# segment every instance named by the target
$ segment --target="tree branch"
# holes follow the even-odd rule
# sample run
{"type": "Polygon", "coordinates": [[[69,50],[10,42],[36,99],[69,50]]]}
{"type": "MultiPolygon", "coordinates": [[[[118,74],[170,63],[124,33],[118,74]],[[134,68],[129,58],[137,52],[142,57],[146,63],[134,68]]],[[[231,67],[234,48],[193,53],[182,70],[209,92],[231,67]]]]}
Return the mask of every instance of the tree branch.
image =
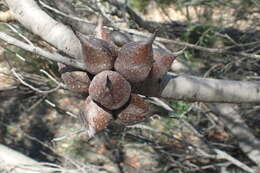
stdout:
{"type": "Polygon", "coordinates": [[[5,146],[0,144],[0,164],[1,168],[5,168],[11,172],[22,173],[37,173],[44,172],[49,173],[47,172],[52,172],[56,169],[50,168],[52,167],[45,166],[42,164],[22,154],[5,146]]]}
{"type": "Polygon", "coordinates": [[[243,120],[237,110],[238,109],[236,105],[226,104],[208,104],[208,105],[214,113],[216,113],[224,123],[225,125],[236,138],[237,138],[239,146],[246,155],[259,166],[260,166],[260,142],[252,133],[249,128],[243,120]]]}
{"type": "Polygon", "coordinates": [[[57,53],[51,53],[42,49],[38,47],[27,44],[12,37],[2,32],[0,32],[0,39],[5,41],[10,44],[14,45],[18,47],[33,53],[43,56],[42,58],[48,59],[54,61],[63,63],[80,69],[85,70],[85,64],[81,62],[80,61],[80,60],[71,59],[71,58],[63,56],[57,53]]]}
{"type": "Polygon", "coordinates": [[[239,81],[225,80],[212,79],[208,78],[203,78],[187,75],[178,75],[168,74],[165,78],[165,83],[162,87],[163,89],[161,95],[161,97],[178,100],[194,101],[209,102],[216,102],[237,103],[260,103],[260,82],[239,81]]]}
{"type": "MultiPolygon", "coordinates": [[[[211,79],[202,78],[185,75],[173,76],[175,75],[167,75],[163,84],[161,97],[172,99],[191,101],[212,102],[245,103],[260,103],[260,83],[258,82],[234,81],[211,79]]],[[[78,40],[72,31],[63,25],[55,21],[49,16],[41,10],[33,0],[6,0],[10,8],[21,23],[34,32],[34,34],[40,35],[47,41],[59,45],[63,45],[60,49],[65,49],[67,54],[76,56],[81,53],[81,46],[75,47],[75,42],[64,41],[63,37],[70,38],[72,37],[78,40]],[[66,32],[60,32],[59,27],[65,29],[66,32]],[[53,29],[47,28],[43,25],[43,23],[49,27],[53,27],[53,29]],[[33,13],[27,9],[34,9],[33,13]],[[46,33],[46,28],[48,31],[47,36],[46,33]],[[55,25],[60,25],[56,28],[55,25]],[[18,13],[22,11],[22,14],[18,13]],[[37,21],[35,17],[35,16],[37,16],[37,21]]],[[[28,45],[9,36],[3,33],[0,33],[0,38],[8,42],[31,52],[39,54],[51,60],[64,63],[80,69],[86,69],[82,62],[65,57],[55,53],[50,53],[39,48],[28,45]]]]}
{"type": "MultiPolygon", "coordinates": [[[[156,37],[156,41],[158,41],[162,43],[171,44],[177,45],[185,47],[192,49],[198,50],[214,54],[227,54],[244,57],[255,59],[260,59],[260,55],[256,54],[247,53],[243,52],[237,52],[229,50],[229,47],[225,48],[210,48],[204,47],[189,43],[180,41],[178,40],[174,40],[161,37],[156,37]]],[[[135,34],[135,36],[149,37],[149,34],[139,31],[137,31],[133,29],[123,28],[119,28],[123,31],[133,34],[135,34]]]]}
{"type": "Polygon", "coordinates": [[[82,58],[81,46],[80,42],[71,29],[63,24],[58,22],[51,18],[48,14],[41,10],[34,0],[5,0],[16,19],[24,26],[32,32],[37,35],[38,35],[46,41],[50,43],[61,51],[62,51],[75,58],[82,58]]]}
{"type": "MultiPolygon", "coordinates": [[[[161,97],[170,99],[191,101],[212,102],[240,103],[260,103],[260,82],[237,81],[203,78],[187,75],[179,75],[167,74],[163,80],[161,97]]],[[[18,40],[4,33],[0,33],[0,39],[31,52],[41,55],[45,58],[51,60],[63,63],[74,67],[79,69],[86,70],[84,63],[80,62],[79,60],[75,60],[61,55],[56,53],[51,53],[44,50],[40,48],[29,45],[18,40]]]]}

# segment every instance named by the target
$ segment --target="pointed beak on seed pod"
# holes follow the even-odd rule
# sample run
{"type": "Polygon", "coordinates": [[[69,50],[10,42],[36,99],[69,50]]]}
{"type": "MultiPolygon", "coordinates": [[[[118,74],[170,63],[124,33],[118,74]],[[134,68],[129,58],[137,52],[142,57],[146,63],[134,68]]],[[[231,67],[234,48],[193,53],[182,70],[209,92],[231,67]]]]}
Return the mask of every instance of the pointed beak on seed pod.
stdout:
{"type": "Polygon", "coordinates": [[[151,97],[159,97],[161,93],[161,84],[160,86],[161,81],[160,78],[161,80],[166,73],[167,73],[176,57],[173,54],[166,52],[166,50],[155,48],[157,49],[153,49],[153,54],[154,62],[152,68],[152,69],[149,74],[145,81],[137,83],[134,83],[132,86],[132,90],[135,94],[136,93],[151,97]]]}
{"type": "Polygon", "coordinates": [[[75,92],[86,94],[88,94],[88,90],[90,83],[90,79],[87,73],[82,71],[73,71],[76,69],[71,69],[67,66],[63,64],[59,63],[58,62],[59,70],[61,73],[61,77],[64,82],[69,89],[75,92]]]}
{"type": "Polygon", "coordinates": [[[149,106],[140,96],[133,94],[131,94],[130,102],[129,103],[122,111],[117,114],[117,119],[114,121],[117,123],[126,126],[132,125],[145,121],[149,116],[150,118],[151,114],[149,106]]]}
{"type": "Polygon", "coordinates": [[[86,66],[87,71],[92,74],[96,74],[102,71],[112,69],[114,65],[114,62],[117,56],[117,48],[115,45],[108,41],[97,38],[93,36],[86,36],[78,32],[76,33],[81,43],[83,52],[83,56],[86,66]]]}
{"type": "Polygon", "coordinates": [[[91,98],[101,105],[110,110],[114,110],[119,108],[123,106],[129,100],[131,91],[131,87],[129,82],[121,75],[117,72],[113,71],[104,71],[100,73],[99,73],[95,76],[91,82],[89,89],[89,94],[91,98]]]}
{"type": "Polygon", "coordinates": [[[151,70],[153,62],[153,55],[152,44],[156,36],[156,32],[152,37],[145,41],[131,42],[124,45],[122,47],[119,51],[118,56],[115,62],[115,70],[122,74],[126,79],[132,83],[135,83],[143,81],[147,78],[148,75],[151,70]]]}
{"type": "Polygon", "coordinates": [[[81,112],[80,115],[79,119],[86,129],[88,133],[89,137],[93,137],[96,133],[101,131],[105,129],[113,118],[112,119],[112,114],[105,110],[99,106],[89,97],[88,97],[85,102],[81,112]]]}
{"type": "Polygon", "coordinates": [[[100,17],[98,19],[97,25],[95,29],[95,35],[97,38],[109,41],[112,43],[113,43],[113,39],[111,35],[109,34],[108,30],[105,30],[103,26],[103,19],[104,18],[100,17]]]}

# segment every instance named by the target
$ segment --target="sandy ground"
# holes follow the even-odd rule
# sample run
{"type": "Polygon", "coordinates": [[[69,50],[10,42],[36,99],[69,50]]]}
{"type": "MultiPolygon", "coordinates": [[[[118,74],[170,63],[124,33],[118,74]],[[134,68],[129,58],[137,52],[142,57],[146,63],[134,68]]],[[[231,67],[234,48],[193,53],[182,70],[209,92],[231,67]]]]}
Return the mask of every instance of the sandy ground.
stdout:
{"type": "MultiPolygon", "coordinates": [[[[241,7],[240,12],[242,14],[236,13],[238,9],[233,9],[227,6],[222,6],[219,8],[214,8],[214,10],[202,6],[194,7],[190,6],[186,8],[179,9],[178,10],[176,6],[172,5],[168,7],[162,8],[158,8],[158,5],[153,1],[152,1],[147,8],[147,10],[145,14],[141,14],[147,19],[145,20],[149,20],[157,22],[168,22],[172,20],[175,21],[187,21],[188,16],[189,17],[191,21],[196,22],[194,21],[206,22],[207,18],[211,20],[216,22],[215,25],[219,26],[219,24],[226,27],[232,27],[236,28],[240,30],[245,30],[250,28],[250,27],[255,25],[257,21],[254,20],[258,19],[258,24],[260,20],[260,14],[258,13],[247,14],[243,15],[243,10],[241,7]]],[[[255,28],[260,29],[260,25],[255,28]]],[[[254,11],[254,9],[251,10],[254,11]]],[[[256,8],[255,11],[257,10],[256,8]]]]}

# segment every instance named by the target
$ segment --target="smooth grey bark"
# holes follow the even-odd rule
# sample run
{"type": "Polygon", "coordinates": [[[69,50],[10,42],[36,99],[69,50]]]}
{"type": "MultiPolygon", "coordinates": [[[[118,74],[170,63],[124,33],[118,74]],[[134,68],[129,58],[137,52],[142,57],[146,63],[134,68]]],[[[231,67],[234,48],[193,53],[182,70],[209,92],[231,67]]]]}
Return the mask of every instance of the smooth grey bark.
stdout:
{"type": "Polygon", "coordinates": [[[0,167],[7,170],[13,170],[10,172],[21,173],[37,173],[44,172],[48,173],[49,172],[53,172],[53,169],[43,166],[38,162],[16,151],[12,149],[1,144],[0,145],[0,167]]]}
{"type": "Polygon", "coordinates": [[[178,75],[168,74],[164,80],[166,80],[162,90],[161,97],[171,99],[190,101],[215,102],[238,103],[260,103],[260,82],[239,81],[225,80],[221,80],[208,78],[204,78],[187,75],[178,75]]]}
{"type": "Polygon", "coordinates": [[[7,33],[0,32],[0,39],[3,40],[8,43],[14,45],[30,52],[33,53],[40,55],[44,57],[47,59],[58,62],[66,64],[82,70],[85,70],[86,68],[84,63],[80,60],[72,59],[68,57],[63,56],[55,52],[53,53],[49,52],[38,47],[27,44],[17,39],[6,34],[7,33]]]}
{"type": "Polygon", "coordinates": [[[6,2],[13,13],[16,19],[24,26],[32,32],[37,35],[38,35],[46,41],[54,46],[60,50],[75,58],[82,58],[81,47],[80,42],[71,29],[63,24],[58,22],[51,18],[48,14],[41,10],[34,0],[6,0],[6,2]]]}

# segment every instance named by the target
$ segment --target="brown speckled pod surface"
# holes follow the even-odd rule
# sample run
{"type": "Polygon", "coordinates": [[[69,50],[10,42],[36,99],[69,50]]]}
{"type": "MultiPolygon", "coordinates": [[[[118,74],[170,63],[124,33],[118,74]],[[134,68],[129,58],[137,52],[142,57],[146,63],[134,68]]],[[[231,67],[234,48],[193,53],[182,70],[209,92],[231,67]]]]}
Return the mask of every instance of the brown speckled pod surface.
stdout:
{"type": "Polygon", "coordinates": [[[133,94],[131,94],[131,99],[129,105],[120,112],[117,116],[116,123],[126,125],[124,126],[132,125],[142,122],[147,118],[149,117],[149,106],[140,96],[133,94]]]}
{"type": "Polygon", "coordinates": [[[163,77],[167,72],[170,69],[171,65],[175,59],[176,58],[173,54],[169,53],[162,49],[153,49],[153,57],[155,61],[153,64],[152,70],[151,71],[149,75],[149,79],[150,78],[154,80],[157,80],[163,77]]]}
{"type": "Polygon", "coordinates": [[[121,75],[117,72],[113,71],[103,71],[96,75],[91,82],[89,89],[89,93],[92,99],[106,108],[110,110],[118,109],[119,108],[123,106],[129,100],[131,89],[131,87],[128,81],[121,75]]]}
{"type": "Polygon", "coordinates": [[[115,45],[108,41],[96,38],[93,36],[83,36],[82,34],[78,34],[78,36],[81,42],[83,51],[84,59],[86,66],[88,72],[92,74],[96,74],[100,72],[105,70],[109,70],[113,68],[115,59],[117,56],[117,48],[115,45]]]}
{"type": "Polygon", "coordinates": [[[80,118],[81,122],[86,128],[90,137],[94,136],[94,134],[103,130],[107,127],[109,123],[112,119],[112,114],[111,114],[103,109],[99,106],[89,97],[86,100],[79,118],[80,118]]]}
{"type": "MultiPolygon", "coordinates": [[[[68,72],[65,72],[61,74],[61,77],[64,82],[69,89],[75,92],[87,94],[88,93],[88,89],[90,84],[90,79],[87,73],[82,71],[72,71],[68,72]]],[[[61,69],[67,67],[63,64],[60,64],[59,62],[59,67],[60,71],[61,69]]]]}
{"type": "Polygon", "coordinates": [[[153,57],[152,44],[155,37],[155,35],[153,35],[150,39],[146,41],[132,42],[125,44],[119,51],[118,56],[115,62],[115,70],[119,72],[121,74],[129,81],[133,83],[144,81],[147,77],[149,73],[151,70],[153,62],[153,57]]]}

